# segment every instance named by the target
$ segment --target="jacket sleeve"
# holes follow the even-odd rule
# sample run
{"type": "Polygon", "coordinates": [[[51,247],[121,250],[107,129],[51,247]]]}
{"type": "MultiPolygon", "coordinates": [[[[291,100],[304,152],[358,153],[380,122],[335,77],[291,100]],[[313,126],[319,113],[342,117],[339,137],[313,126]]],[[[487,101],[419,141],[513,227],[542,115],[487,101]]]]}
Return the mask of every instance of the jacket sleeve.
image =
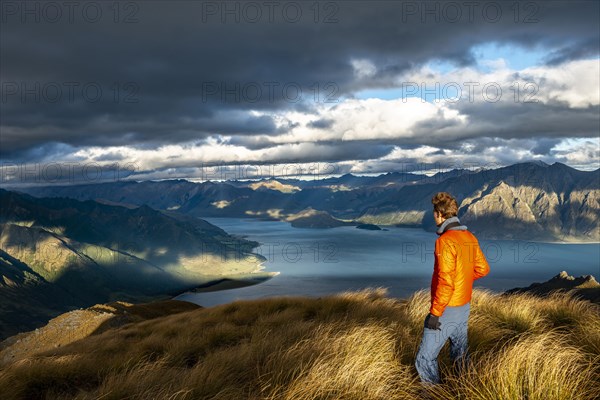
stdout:
{"type": "Polygon", "coordinates": [[[437,266],[437,277],[433,276],[437,281],[437,285],[435,285],[435,291],[432,295],[432,303],[430,309],[430,313],[437,316],[442,316],[442,315],[454,292],[454,284],[456,269],[456,257],[457,257],[455,245],[451,242],[445,241],[440,238],[435,243],[435,262],[437,266]]]}
{"type": "Polygon", "coordinates": [[[475,258],[474,269],[473,280],[481,278],[485,276],[489,273],[490,269],[489,265],[478,243],[475,247],[475,258]]]}

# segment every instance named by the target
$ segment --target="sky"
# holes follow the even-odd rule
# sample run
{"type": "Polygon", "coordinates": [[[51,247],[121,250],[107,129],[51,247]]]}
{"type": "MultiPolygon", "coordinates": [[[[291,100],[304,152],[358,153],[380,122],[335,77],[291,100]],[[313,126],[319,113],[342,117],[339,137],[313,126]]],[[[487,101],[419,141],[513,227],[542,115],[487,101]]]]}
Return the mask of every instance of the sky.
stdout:
{"type": "Polygon", "coordinates": [[[560,162],[585,171],[600,168],[600,1],[498,1],[494,2],[390,1],[148,1],[85,1],[71,2],[3,1],[0,5],[0,184],[34,179],[44,183],[83,179],[89,181],[112,179],[243,179],[264,176],[308,177],[333,175],[446,170],[454,168],[494,168],[526,161],[560,162]]]}

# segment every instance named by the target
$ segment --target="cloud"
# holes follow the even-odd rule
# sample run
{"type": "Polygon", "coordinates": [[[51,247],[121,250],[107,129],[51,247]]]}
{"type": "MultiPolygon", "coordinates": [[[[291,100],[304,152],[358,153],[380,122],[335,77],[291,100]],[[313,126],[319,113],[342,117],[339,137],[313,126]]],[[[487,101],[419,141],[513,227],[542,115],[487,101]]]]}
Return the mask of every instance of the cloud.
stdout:
{"type": "Polygon", "coordinates": [[[590,137],[597,135],[597,118],[600,100],[596,88],[600,87],[600,66],[597,60],[583,60],[570,62],[560,66],[528,68],[521,71],[510,70],[505,64],[498,64],[498,68],[485,73],[469,67],[442,74],[432,71],[425,67],[402,75],[397,78],[398,84],[412,83],[417,89],[416,96],[385,100],[375,98],[361,99],[349,98],[331,107],[322,107],[317,110],[317,118],[296,112],[279,114],[275,119],[285,120],[291,128],[281,134],[251,139],[234,139],[234,142],[263,147],[287,143],[339,141],[373,141],[404,146],[421,144],[456,148],[462,141],[475,138],[502,138],[507,139],[531,137],[547,140],[573,136],[590,137]],[[463,96],[457,100],[444,98],[444,86],[458,85],[463,96]],[[417,96],[433,89],[439,101],[427,101],[417,96]]]}
{"type": "Polygon", "coordinates": [[[321,119],[317,120],[311,121],[307,124],[307,127],[311,128],[322,129],[326,129],[331,128],[332,124],[333,125],[334,121],[330,119],[321,119]]]}
{"type": "MultiPolygon", "coordinates": [[[[76,160],[139,162],[148,174],[170,168],[185,173],[199,159],[234,163],[255,162],[308,162],[320,160],[363,168],[394,167],[386,157],[397,149],[407,158],[480,156],[489,149],[480,144],[499,141],[513,150],[484,157],[508,162],[528,156],[568,157],[552,147],[566,138],[586,138],[598,134],[598,2],[526,2],[479,2],[473,7],[465,3],[372,1],[319,3],[317,9],[304,2],[287,2],[272,10],[262,8],[259,21],[252,20],[251,7],[267,7],[262,3],[233,2],[233,12],[225,11],[223,2],[182,2],[175,7],[164,2],[131,2],[134,6],[116,15],[108,3],[100,3],[104,16],[92,24],[79,9],[56,22],[43,19],[39,24],[18,12],[2,14],[0,77],[2,83],[0,157],[5,162],[38,162],[76,160]],[[483,100],[450,102],[422,102],[418,96],[402,99],[355,99],[355,93],[366,90],[398,89],[403,82],[447,83],[458,82],[498,83],[504,96],[497,103],[483,100]],[[547,64],[514,71],[502,58],[481,63],[472,49],[490,43],[548,51],[547,64]],[[534,93],[524,86],[519,86],[519,101],[514,101],[513,83],[535,83],[537,104],[522,102],[534,93]],[[454,67],[447,72],[426,67],[433,59],[454,67]],[[539,141],[517,151],[506,143],[522,143],[527,136],[539,141]],[[292,3],[302,8],[297,22],[291,19],[292,3]],[[452,7],[459,7],[460,18],[453,18],[452,7]]],[[[573,161],[580,164],[595,152],[581,146],[586,155],[573,161]]]]}
{"type": "Polygon", "coordinates": [[[550,152],[557,144],[561,142],[559,139],[549,139],[543,138],[536,141],[533,145],[530,150],[532,154],[537,155],[546,155],[550,154],[550,152]]]}
{"type": "Polygon", "coordinates": [[[586,38],[582,40],[578,40],[574,43],[568,46],[562,47],[551,52],[546,58],[546,63],[549,65],[558,65],[573,60],[587,58],[598,58],[600,55],[600,44],[597,38],[586,38]]]}
{"type": "Polygon", "coordinates": [[[359,79],[374,76],[377,71],[376,67],[371,60],[363,59],[359,60],[355,59],[351,60],[351,64],[354,69],[355,76],[359,79]]]}

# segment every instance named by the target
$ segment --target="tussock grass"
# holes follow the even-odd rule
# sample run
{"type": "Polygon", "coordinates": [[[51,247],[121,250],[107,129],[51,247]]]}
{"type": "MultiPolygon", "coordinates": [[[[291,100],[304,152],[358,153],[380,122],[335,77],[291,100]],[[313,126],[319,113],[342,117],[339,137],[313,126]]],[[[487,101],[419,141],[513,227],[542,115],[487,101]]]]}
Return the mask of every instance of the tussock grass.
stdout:
{"type": "MultiPolygon", "coordinates": [[[[13,364],[0,371],[0,391],[3,399],[232,399],[292,400],[333,399],[365,400],[422,399],[422,388],[413,365],[423,330],[423,320],[428,311],[430,295],[426,290],[417,291],[407,299],[389,298],[383,287],[319,298],[285,297],[240,301],[135,323],[98,333],[59,349],[39,354],[13,364]]],[[[536,400],[600,398],[600,306],[558,292],[543,299],[526,294],[500,295],[484,289],[474,289],[469,329],[470,366],[460,374],[449,359],[449,343],[442,350],[439,359],[442,384],[425,388],[434,399],[521,399],[536,400]]]]}

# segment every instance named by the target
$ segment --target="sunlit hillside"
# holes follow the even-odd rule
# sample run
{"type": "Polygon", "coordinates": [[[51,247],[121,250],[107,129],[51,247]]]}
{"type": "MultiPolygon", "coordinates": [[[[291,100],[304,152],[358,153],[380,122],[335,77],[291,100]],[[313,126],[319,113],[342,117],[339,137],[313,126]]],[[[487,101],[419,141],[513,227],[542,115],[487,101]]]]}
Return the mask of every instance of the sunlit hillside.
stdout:
{"type": "Polygon", "coordinates": [[[20,332],[42,326],[51,318],[69,310],[117,300],[143,302],[169,297],[226,278],[249,284],[259,279],[268,279],[273,273],[261,272],[264,257],[250,252],[258,243],[235,237],[206,221],[140,206],[134,209],[91,201],[80,201],[64,198],[40,199],[24,194],[0,189],[0,340],[20,332]]]}
{"type": "MultiPolygon", "coordinates": [[[[3,399],[67,399],[287,399],[291,400],[316,399],[421,399],[424,395],[413,365],[423,329],[423,319],[429,308],[429,292],[422,289],[406,299],[389,298],[385,289],[378,288],[357,292],[348,292],[321,298],[285,297],[240,301],[213,307],[179,311],[172,315],[136,321],[95,332],[80,340],[44,351],[8,364],[0,372],[0,390],[3,399]]],[[[600,306],[565,293],[555,293],[545,297],[535,297],[527,293],[503,295],[484,289],[474,289],[468,333],[472,364],[462,375],[452,367],[447,343],[440,355],[441,385],[429,391],[431,397],[437,399],[518,399],[541,400],[564,399],[596,399],[600,397],[600,306]]]]}

